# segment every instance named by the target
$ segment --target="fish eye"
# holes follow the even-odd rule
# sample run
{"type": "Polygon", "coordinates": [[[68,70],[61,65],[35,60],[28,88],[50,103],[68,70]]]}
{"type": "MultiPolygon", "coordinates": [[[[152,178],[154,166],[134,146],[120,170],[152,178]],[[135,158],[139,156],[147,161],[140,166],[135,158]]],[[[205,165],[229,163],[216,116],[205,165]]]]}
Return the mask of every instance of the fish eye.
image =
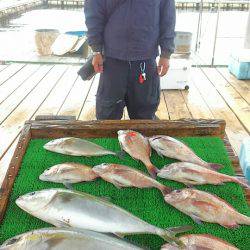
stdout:
{"type": "Polygon", "coordinates": [[[34,194],[37,192],[34,192],[30,193],[30,196],[36,195],[34,194]]]}
{"type": "Polygon", "coordinates": [[[180,190],[176,190],[176,193],[180,193],[182,191],[180,190]]]}

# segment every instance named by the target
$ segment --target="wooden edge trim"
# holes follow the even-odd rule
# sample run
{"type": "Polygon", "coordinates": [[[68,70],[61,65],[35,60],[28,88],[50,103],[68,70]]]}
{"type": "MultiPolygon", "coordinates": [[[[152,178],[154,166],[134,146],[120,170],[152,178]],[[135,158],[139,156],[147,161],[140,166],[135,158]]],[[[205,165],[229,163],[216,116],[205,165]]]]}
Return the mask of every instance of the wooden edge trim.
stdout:
{"type": "Polygon", "coordinates": [[[32,138],[56,138],[65,136],[86,137],[101,137],[105,136],[109,137],[113,137],[117,136],[117,130],[124,129],[132,129],[144,133],[148,136],[162,133],[171,135],[172,136],[217,136],[224,139],[225,133],[225,126],[226,124],[224,120],[204,120],[184,119],[182,120],[171,121],[167,120],[155,121],[150,120],[108,121],[64,121],[60,120],[50,121],[28,121],[27,123],[31,125],[31,130],[32,138]]]}
{"type": "Polygon", "coordinates": [[[23,129],[19,138],[19,140],[9,166],[5,177],[2,184],[0,191],[0,224],[3,219],[7,206],[9,198],[10,195],[14,184],[15,179],[17,175],[22,162],[23,157],[26,152],[27,147],[29,142],[31,138],[31,127],[29,124],[25,124],[23,129]]]}

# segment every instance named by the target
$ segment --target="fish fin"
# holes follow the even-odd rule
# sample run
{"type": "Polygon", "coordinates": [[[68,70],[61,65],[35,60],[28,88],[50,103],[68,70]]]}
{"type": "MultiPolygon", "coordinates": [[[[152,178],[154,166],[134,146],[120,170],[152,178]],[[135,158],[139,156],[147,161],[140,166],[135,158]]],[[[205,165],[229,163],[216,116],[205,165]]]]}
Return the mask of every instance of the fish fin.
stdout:
{"type": "Polygon", "coordinates": [[[66,228],[64,227],[69,227],[71,226],[67,223],[63,221],[57,220],[56,219],[56,223],[54,225],[57,227],[66,228]]]}
{"type": "Polygon", "coordinates": [[[175,234],[167,229],[168,230],[162,230],[164,231],[160,233],[159,236],[166,241],[172,244],[176,245],[180,247],[183,247],[184,245],[182,241],[175,237],[175,234]]]}
{"type": "Polygon", "coordinates": [[[120,238],[124,238],[126,236],[124,234],[120,233],[112,233],[115,235],[120,238]]]}
{"type": "Polygon", "coordinates": [[[162,158],[164,158],[163,154],[159,151],[161,150],[158,150],[156,151],[158,155],[162,158]]]}
{"type": "Polygon", "coordinates": [[[201,225],[202,224],[203,224],[199,216],[196,215],[192,213],[190,216],[196,223],[201,225]]]}
{"type": "Polygon", "coordinates": [[[207,164],[208,168],[209,168],[215,171],[217,171],[224,167],[223,165],[215,163],[209,163],[207,164]]]}
{"type": "Polygon", "coordinates": [[[226,224],[219,224],[225,228],[230,229],[234,229],[239,228],[239,224],[235,222],[236,223],[226,224]]]}
{"type": "Polygon", "coordinates": [[[173,189],[167,186],[163,185],[162,184],[160,189],[163,195],[164,196],[172,192],[173,190],[173,189]]]}
{"type": "Polygon", "coordinates": [[[160,170],[152,164],[153,165],[146,166],[148,171],[150,175],[153,179],[156,179],[157,175],[157,172],[158,174],[160,170]]]}
{"type": "Polygon", "coordinates": [[[67,189],[74,190],[74,189],[71,183],[65,182],[63,184],[67,189]]]}
{"type": "Polygon", "coordinates": [[[180,233],[184,233],[188,231],[191,231],[193,228],[193,226],[187,225],[185,226],[180,226],[167,228],[166,230],[170,232],[175,235],[180,233]]]}
{"type": "Polygon", "coordinates": [[[238,176],[234,178],[236,179],[238,184],[242,185],[242,186],[247,188],[250,189],[250,186],[248,180],[247,181],[244,177],[240,177],[238,176]]]}
{"type": "Polygon", "coordinates": [[[103,197],[99,197],[99,199],[105,201],[106,202],[110,202],[111,200],[111,198],[107,196],[101,196],[103,197]]]}
{"type": "Polygon", "coordinates": [[[118,152],[117,151],[116,155],[120,160],[124,160],[126,153],[126,152],[122,150],[118,152]]]}

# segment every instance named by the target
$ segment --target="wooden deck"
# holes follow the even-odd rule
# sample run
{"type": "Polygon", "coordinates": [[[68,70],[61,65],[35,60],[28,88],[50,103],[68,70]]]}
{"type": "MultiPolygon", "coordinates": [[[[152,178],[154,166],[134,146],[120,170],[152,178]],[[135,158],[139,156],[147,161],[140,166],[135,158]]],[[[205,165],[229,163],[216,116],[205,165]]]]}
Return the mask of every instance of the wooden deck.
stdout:
{"type": "MultiPolygon", "coordinates": [[[[66,65],[13,64],[8,65],[0,65],[0,183],[1,183],[17,142],[17,139],[25,121],[33,118],[38,115],[73,115],[82,120],[91,120],[95,119],[95,95],[98,85],[98,77],[90,81],[84,82],[77,76],[77,71],[80,66],[66,65]]],[[[250,81],[239,81],[229,74],[227,68],[192,68],[192,72],[189,91],[162,91],[161,96],[161,100],[157,115],[161,119],[200,118],[216,118],[225,119],[227,123],[226,130],[230,141],[235,151],[239,152],[241,142],[250,132],[250,81]]],[[[129,119],[125,109],[124,115],[124,119],[129,119]]]]}

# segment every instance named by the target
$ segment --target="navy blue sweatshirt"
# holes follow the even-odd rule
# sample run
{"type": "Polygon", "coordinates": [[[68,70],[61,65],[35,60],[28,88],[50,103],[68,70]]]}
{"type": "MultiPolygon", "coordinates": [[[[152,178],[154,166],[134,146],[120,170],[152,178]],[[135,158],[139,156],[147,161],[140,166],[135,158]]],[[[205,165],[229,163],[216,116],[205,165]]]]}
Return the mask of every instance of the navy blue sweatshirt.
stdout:
{"type": "Polygon", "coordinates": [[[88,42],[94,51],[104,51],[105,56],[117,59],[129,61],[143,60],[156,58],[159,53],[159,46],[161,49],[161,54],[166,57],[169,57],[174,50],[174,43],[176,15],[174,0],[86,0],[84,8],[86,23],[88,30],[88,42]]]}

